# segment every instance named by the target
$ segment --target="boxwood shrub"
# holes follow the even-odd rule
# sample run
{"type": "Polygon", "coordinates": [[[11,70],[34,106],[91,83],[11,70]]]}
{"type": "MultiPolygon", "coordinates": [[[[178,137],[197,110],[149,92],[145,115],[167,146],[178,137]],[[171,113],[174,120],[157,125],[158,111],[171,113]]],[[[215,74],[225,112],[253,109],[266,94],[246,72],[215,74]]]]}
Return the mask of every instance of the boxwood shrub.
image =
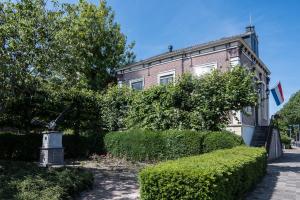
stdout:
{"type": "Polygon", "coordinates": [[[241,137],[235,134],[230,133],[232,132],[222,131],[224,132],[211,132],[205,136],[203,143],[203,151],[206,152],[210,152],[215,150],[222,149],[230,148],[241,145],[244,143],[241,137]]]}
{"type": "Polygon", "coordinates": [[[154,161],[165,160],[200,154],[204,152],[204,144],[206,145],[205,151],[210,151],[210,149],[206,147],[211,143],[215,146],[211,150],[222,148],[227,148],[240,145],[242,140],[233,134],[228,132],[223,133],[221,132],[199,132],[187,130],[181,131],[177,130],[159,131],[154,131],[138,129],[139,130],[130,130],[122,132],[113,132],[106,134],[104,140],[106,151],[114,156],[124,158],[135,161],[154,161]],[[223,140],[216,141],[206,138],[211,135],[223,137],[224,136],[223,140]],[[227,146],[222,143],[229,143],[227,146]]]}
{"type": "Polygon", "coordinates": [[[139,175],[141,198],[145,200],[160,199],[190,199],[213,200],[224,200],[241,199],[245,193],[255,185],[266,173],[266,153],[264,148],[253,148],[244,146],[240,146],[231,149],[219,150],[213,152],[200,155],[182,158],[175,160],[163,162],[157,165],[148,167],[142,170],[139,175]]]}

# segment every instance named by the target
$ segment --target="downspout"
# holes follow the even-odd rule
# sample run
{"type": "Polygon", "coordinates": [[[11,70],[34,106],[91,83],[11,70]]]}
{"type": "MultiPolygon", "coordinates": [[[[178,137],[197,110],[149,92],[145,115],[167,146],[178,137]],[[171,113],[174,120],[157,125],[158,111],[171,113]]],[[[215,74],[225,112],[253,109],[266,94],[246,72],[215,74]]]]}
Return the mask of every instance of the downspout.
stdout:
{"type": "Polygon", "coordinates": [[[181,66],[182,74],[181,75],[185,74],[184,73],[184,57],[185,53],[182,54],[182,60],[181,58],[182,63],[181,61],[181,66]]]}

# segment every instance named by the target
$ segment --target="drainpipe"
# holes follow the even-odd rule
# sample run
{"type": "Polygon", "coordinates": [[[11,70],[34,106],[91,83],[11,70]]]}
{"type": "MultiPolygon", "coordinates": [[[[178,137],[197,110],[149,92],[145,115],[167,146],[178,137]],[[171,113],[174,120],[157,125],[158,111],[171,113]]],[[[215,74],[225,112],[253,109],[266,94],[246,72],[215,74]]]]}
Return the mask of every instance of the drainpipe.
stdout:
{"type": "Polygon", "coordinates": [[[181,62],[182,60],[181,64],[182,76],[184,72],[184,52],[182,55],[182,59],[181,62]]]}

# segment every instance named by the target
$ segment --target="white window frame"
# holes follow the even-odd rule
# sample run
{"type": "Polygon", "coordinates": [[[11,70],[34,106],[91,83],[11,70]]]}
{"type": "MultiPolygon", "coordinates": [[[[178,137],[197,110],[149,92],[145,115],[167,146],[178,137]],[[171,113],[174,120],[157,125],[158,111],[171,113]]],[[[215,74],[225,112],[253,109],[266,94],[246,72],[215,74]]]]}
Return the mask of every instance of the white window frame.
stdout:
{"type": "Polygon", "coordinates": [[[134,83],[143,81],[142,82],[142,91],[144,88],[144,77],[140,78],[134,79],[129,80],[129,84],[130,88],[134,89],[132,87],[133,82],[134,83]]]}
{"type": "Polygon", "coordinates": [[[237,66],[241,65],[241,62],[239,57],[232,57],[234,58],[230,58],[230,67],[233,68],[237,66]]]}
{"type": "Polygon", "coordinates": [[[175,81],[176,73],[175,69],[171,70],[170,70],[163,72],[159,73],[157,76],[157,82],[159,86],[160,84],[160,78],[163,76],[172,75],[173,77],[173,82],[175,85],[175,81]]]}
{"type": "Polygon", "coordinates": [[[205,68],[211,66],[212,66],[212,70],[210,71],[217,69],[218,65],[218,63],[216,62],[210,62],[212,63],[207,63],[195,65],[193,65],[193,74],[197,76],[201,76],[211,73],[209,72],[199,75],[197,75],[195,71],[196,68],[205,68]]]}
{"type": "Polygon", "coordinates": [[[121,88],[122,88],[123,84],[123,82],[124,81],[120,80],[118,82],[118,87],[121,88]]]}
{"type": "Polygon", "coordinates": [[[252,107],[250,106],[248,106],[244,108],[244,112],[248,114],[248,115],[252,115],[252,107]]]}

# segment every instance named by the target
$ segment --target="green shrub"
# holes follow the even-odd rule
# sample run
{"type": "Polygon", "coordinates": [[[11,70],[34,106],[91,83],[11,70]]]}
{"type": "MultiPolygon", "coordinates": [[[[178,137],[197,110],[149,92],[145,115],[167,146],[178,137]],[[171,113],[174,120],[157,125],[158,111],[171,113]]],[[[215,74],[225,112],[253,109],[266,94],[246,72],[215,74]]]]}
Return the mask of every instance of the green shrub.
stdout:
{"type": "Polygon", "coordinates": [[[190,199],[213,200],[224,200],[241,199],[246,192],[250,189],[263,177],[266,172],[266,158],[267,160],[265,149],[261,148],[253,148],[244,146],[240,146],[232,149],[220,150],[198,156],[187,157],[176,160],[164,162],[157,165],[148,167],[142,170],[139,175],[141,198],[145,200],[160,199],[190,199]]]}
{"type": "Polygon", "coordinates": [[[211,132],[205,136],[203,143],[203,151],[206,152],[210,152],[215,150],[222,149],[230,148],[244,144],[242,138],[235,134],[230,132],[225,131],[223,132],[211,132]]]}
{"type": "Polygon", "coordinates": [[[124,86],[120,87],[116,85],[117,86],[112,86],[110,87],[103,93],[102,98],[102,108],[101,112],[103,120],[103,129],[110,131],[114,131],[121,130],[125,128],[126,128],[125,121],[126,115],[127,117],[129,107],[131,102],[134,97],[135,91],[128,87],[124,86]]]}
{"type": "Polygon", "coordinates": [[[145,160],[157,160],[162,159],[164,150],[164,142],[161,136],[161,132],[156,132],[144,130],[130,130],[132,131],[118,132],[113,132],[106,134],[104,140],[106,151],[112,154],[113,156],[120,157],[132,160],[140,161],[145,160]]]}
{"type": "MultiPolygon", "coordinates": [[[[39,160],[40,147],[42,146],[42,134],[31,134],[21,135],[9,133],[5,133],[0,135],[0,159],[5,160],[33,161],[39,160]]],[[[65,155],[65,158],[76,158],[85,157],[93,153],[104,153],[103,134],[90,134],[85,136],[67,135],[63,135],[63,143],[65,155]]]]}
{"type": "Polygon", "coordinates": [[[171,130],[165,131],[154,131],[137,129],[139,130],[130,130],[122,132],[112,132],[107,134],[104,139],[106,151],[114,156],[124,158],[135,161],[154,161],[172,159],[188,156],[201,154],[205,149],[205,152],[218,149],[234,147],[242,144],[240,137],[228,132],[205,132],[171,130]],[[224,143],[212,140],[215,136],[220,137],[224,137],[224,143]],[[213,148],[209,149],[208,144],[212,144],[213,148]]]}
{"type": "Polygon", "coordinates": [[[128,128],[139,128],[155,130],[181,129],[206,130],[219,130],[230,122],[230,118],[229,111],[234,110],[240,110],[247,106],[254,105],[257,101],[257,94],[255,91],[255,85],[253,81],[253,74],[249,72],[246,68],[239,66],[227,72],[223,72],[216,70],[209,74],[199,77],[195,77],[190,74],[185,74],[177,79],[175,84],[171,84],[155,86],[139,92],[134,95],[129,107],[125,121],[128,128]]]}
{"type": "Polygon", "coordinates": [[[291,145],[292,139],[288,136],[284,134],[282,134],[281,137],[281,141],[283,145],[284,145],[286,149],[290,149],[291,147],[291,145]]]}
{"type": "Polygon", "coordinates": [[[31,163],[17,162],[8,162],[0,161],[0,199],[34,200],[36,199],[47,200],[56,200],[69,199],[76,194],[92,186],[93,182],[93,175],[89,172],[83,171],[82,169],[72,168],[59,168],[55,169],[51,168],[41,168],[36,165],[31,163]]]}
{"type": "Polygon", "coordinates": [[[173,130],[165,131],[156,131],[144,130],[138,129],[140,130],[131,130],[123,132],[112,132],[107,134],[104,139],[106,150],[114,156],[136,161],[153,161],[158,160],[173,159],[185,156],[200,154],[202,151],[202,142],[204,135],[204,133],[192,131],[177,131],[173,130]]]}
{"type": "Polygon", "coordinates": [[[5,134],[0,134],[0,159],[7,160],[14,160],[31,161],[38,160],[39,158],[39,149],[42,145],[42,135],[38,134],[18,135],[19,134],[7,133],[3,133],[5,134]]]}

